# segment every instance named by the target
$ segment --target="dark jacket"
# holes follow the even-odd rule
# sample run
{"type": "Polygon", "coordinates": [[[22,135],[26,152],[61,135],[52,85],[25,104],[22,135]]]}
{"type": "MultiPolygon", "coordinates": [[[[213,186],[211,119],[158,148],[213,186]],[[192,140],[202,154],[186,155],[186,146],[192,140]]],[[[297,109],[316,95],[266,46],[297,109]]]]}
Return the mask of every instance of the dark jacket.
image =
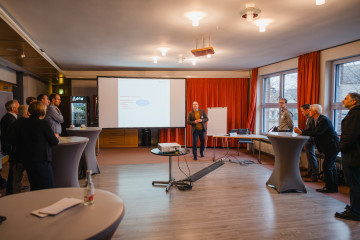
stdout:
{"type": "Polygon", "coordinates": [[[19,141],[19,137],[22,126],[26,120],[28,118],[19,117],[18,120],[17,120],[10,125],[7,132],[7,139],[11,146],[11,150],[10,154],[11,156],[9,160],[10,162],[14,162],[15,163],[19,162],[19,158],[16,153],[17,153],[17,150],[16,149],[19,144],[18,141],[19,141]]]}
{"type": "Polygon", "coordinates": [[[10,150],[10,145],[8,141],[7,132],[9,127],[12,123],[16,121],[16,119],[12,114],[8,112],[4,116],[1,120],[1,150],[5,155],[10,154],[11,148],[10,150]]]}
{"type": "Polygon", "coordinates": [[[326,156],[330,156],[338,153],[339,151],[339,139],[338,135],[335,131],[331,122],[330,119],[323,115],[320,115],[317,120],[316,126],[312,129],[306,129],[302,131],[302,135],[305,135],[310,136],[315,138],[315,144],[317,148],[320,153],[324,153],[326,156]]]}
{"type": "MultiPolygon", "coordinates": [[[[191,124],[191,133],[193,134],[196,128],[195,117],[195,113],[194,111],[190,111],[188,115],[187,122],[190,126],[191,124]]],[[[200,117],[201,120],[202,118],[202,122],[201,123],[205,132],[207,129],[205,123],[206,121],[207,123],[208,119],[207,115],[205,111],[201,109],[198,109],[200,117]]]]}
{"type": "MultiPolygon", "coordinates": [[[[308,130],[312,129],[311,130],[315,128],[315,122],[313,118],[312,117],[308,117],[306,123],[306,129],[310,129],[308,130]]],[[[310,138],[307,143],[314,144],[315,140],[314,141],[314,137],[310,137],[310,138]]]]}
{"type": "Polygon", "coordinates": [[[356,106],[351,109],[343,120],[341,124],[342,133],[341,134],[340,144],[339,147],[349,166],[356,167],[360,167],[360,106],[356,106]]]}
{"type": "Polygon", "coordinates": [[[16,147],[18,160],[25,164],[31,164],[31,162],[52,162],[52,151],[51,147],[58,144],[59,141],[50,127],[46,121],[38,119],[37,117],[30,116],[30,118],[24,120],[21,126],[18,130],[19,135],[14,138],[18,138],[16,147]]]}

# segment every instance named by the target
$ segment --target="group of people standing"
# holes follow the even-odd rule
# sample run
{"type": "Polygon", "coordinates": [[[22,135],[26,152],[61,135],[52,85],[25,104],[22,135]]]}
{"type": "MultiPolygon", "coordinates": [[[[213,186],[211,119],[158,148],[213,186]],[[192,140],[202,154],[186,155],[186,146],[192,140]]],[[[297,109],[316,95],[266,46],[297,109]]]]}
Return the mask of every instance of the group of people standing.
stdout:
{"type": "Polygon", "coordinates": [[[323,168],[325,187],[316,190],[317,192],[328,193],[334,193],[338,192],[338,180],[337,169],[335,163],[339,152],[341,152],[341,161],[346,184],[350,187],[350,205],[346,205],[345,211],[335,213],[336,217],[349,220],[360,221],[360,94],[356,93],[348,93],[343,100],[343,106],[349,110],[347,114],[341,123],[341,137],[339,138],[338,134],[334,129],[333,125],[330,119],[322,114],[322,107],[318,104],[303,104],[300,109],[303,115],[307,118],[305,129],[301,130],[295,127],[293,132],[311,137],[305,146],[305,150],[308,158],[308,173],[306,177],[311,178],[307,182],[318,182],[318,166],[315,151],[315,147],[324,155],[323,168]]]}
{"type": "MultiPolygon", "coordinates": [[[[338,192],[338,180],[337,171],[335,163],[339,152],[341,151],[341,160],[346,183],[350,189],[350,205],[346,205],[345,211],[335,213],[335,217],[351,220],[360,221],[360,94],[356,93],[350,93],[342,100],[343,104],[349,111],[341,124],[341,139],[337,134],[330,119],[322,114],[322,107],[318,104],[303,104],[300,109],[302,114],[307,118],[305,129],[301,130],[293,125],[293,115],[287,108],[287,99],[283,98],[279,99],[279,106],[281,110],[279,124],[276,131],[281,132],[293,132],[311,137],[305,146],[305,149],[308,160],[308,170],[306,182],[318,182],[319,172],[315,148],[324,155],[323,168],[325,187],[316,190],[317,192],[328,193],[333,193],[338,192]]],[[[193,152],[193,159],[197,161],[197,147],[198,137],[200,140],[200,156],[204,158],[206,124],[208,118],[205,111],[199,108],[198,101],[193,101],[193,111],[189,112],[187,122],[191,127],[191,131],[193,138],[192,150],[193,152]]]]}
{"type": "Polygon", "coordinates": [[[58,144],[61,131],[61,123],[63,123],[64,119],[58,107],[61,101],[59,94],[51,94],[49,97],[44,94],[40,94],[37,98],[29,97],[26,100],[27,105],[20,105],[17,100],[10,100],[5,105],[7,112],[1,120],[1,150],[4,155],[9,155],[10,167],[6,187],[6,195],[21,192],[21,183],[24,170],[26,170],[29,179],[31,191],[36,190],[50,188],[54,187],[54,179],[51,164],[52,156],[51,147],[58,144]]]}

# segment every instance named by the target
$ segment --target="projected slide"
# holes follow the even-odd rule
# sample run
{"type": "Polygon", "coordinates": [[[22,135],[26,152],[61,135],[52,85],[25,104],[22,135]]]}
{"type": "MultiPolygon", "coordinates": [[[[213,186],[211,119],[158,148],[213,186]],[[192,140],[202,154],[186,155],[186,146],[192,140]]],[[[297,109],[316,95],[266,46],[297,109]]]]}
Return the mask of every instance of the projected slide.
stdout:
{"type": "Polygon", "coordinates": [[[103,128],[137,128],[160,127],[186,127],[186,79],[180,79],[129,78],[107,77],[98,77],[98,84],[99,126],[103,128]]]}
{"type": "Polygon", "coordinates": [[[149,80],[151,79],[133,81],[133,79],[119,79],[118,86],[118,126],[139,127],[143,127],[154,126],[152,127],[170,126],[170,80],[149,80]]]}

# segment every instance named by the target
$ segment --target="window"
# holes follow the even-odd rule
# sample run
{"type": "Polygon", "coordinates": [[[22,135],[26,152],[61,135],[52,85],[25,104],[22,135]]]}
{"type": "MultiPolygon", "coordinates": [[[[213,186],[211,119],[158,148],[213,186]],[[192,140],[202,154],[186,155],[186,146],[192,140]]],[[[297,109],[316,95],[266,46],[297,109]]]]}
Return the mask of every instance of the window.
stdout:
{"type": "Polygon", "coordinates": [[[261,131],[262,133],[266,132],[273,127],[279,125],[279,115],[280,111],[278,102],[280,98],[285,98],[288,100],[287,105],[289,111],[293,113],[293,119],[295,127],[298,123],[297,100],[297,70],[289,71],[263,76],[263,88],[262,111],[262,122],[261,131]]]}
{"type": "Polygon", "coordinates": [[[331,111],[333,121],[335,130],[341,135],[341,122],[343,118],[348,114],[348,110],[342,106],[342,101],[346,96],[350,92],[355,92],[360,93],[360,56],[356,56],[358,57],[348,58],[333,62],[333,81],[331,111]]]}

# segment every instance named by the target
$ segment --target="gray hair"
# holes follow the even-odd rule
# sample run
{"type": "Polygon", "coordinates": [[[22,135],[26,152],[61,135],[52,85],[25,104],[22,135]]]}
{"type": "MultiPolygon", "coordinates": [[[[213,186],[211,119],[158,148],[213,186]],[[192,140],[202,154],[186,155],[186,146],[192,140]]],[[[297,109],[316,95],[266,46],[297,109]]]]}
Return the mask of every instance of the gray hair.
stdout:
{"type": "Polygon", "coordinates": [[[28,111],[29,105],[21,105],[20,107],[19,105],[18,113],[20,117],[27,118],[28,116],[28,111]]]}
{"type": "Polygon", "coordinates": [[[316,111],[317,113],[322,114],[322,106],[318,104],[312,104],[311,107],[313,107],[316,111]]]}
{"type": "Polygon", "coordinates": [[[351,92],[349,94],[351,100],[356,102],[356,105],[360,105],[360,95],[359,93],[351,92]]]}
{"type": "Polygon", "coordinates": [[[18,100],[14,99],[12,100],[11,100],[7,102],[6,101],[5,107],[8,112],[9,112],[13,109],[12,108],[16,106],[16,103],[18,103],[18,100]]]}

